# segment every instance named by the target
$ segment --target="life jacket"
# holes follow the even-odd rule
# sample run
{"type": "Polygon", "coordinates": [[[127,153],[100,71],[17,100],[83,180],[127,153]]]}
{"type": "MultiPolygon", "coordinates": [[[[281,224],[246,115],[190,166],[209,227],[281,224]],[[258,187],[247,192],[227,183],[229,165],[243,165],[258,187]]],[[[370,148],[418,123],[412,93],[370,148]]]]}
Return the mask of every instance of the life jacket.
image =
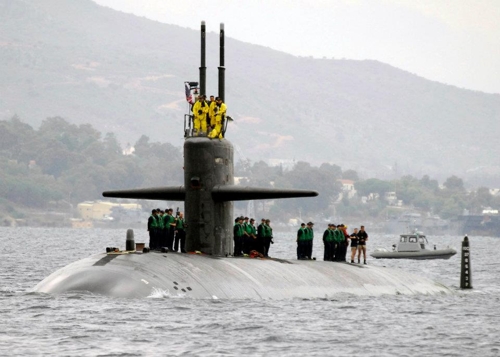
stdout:
{"type": "Polygon", "coordinates": [[[150,226],[152,228],[158,228],[158,224],[157,217],[154,215],[149,216],[153,218],[153,219],[150,226]]]}

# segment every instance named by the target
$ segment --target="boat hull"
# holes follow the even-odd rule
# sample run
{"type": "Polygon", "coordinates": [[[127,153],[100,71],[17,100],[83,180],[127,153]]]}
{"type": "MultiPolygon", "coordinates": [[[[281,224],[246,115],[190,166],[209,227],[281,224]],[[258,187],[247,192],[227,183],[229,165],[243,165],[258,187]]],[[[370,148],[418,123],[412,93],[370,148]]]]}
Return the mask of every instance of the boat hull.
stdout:
{"type": "Polygon", "coordinates": [[[415,259],[419,260],[438,259],[448,259],[456,254],[456,250],[449,248],[450,249],[432,250],[427,250],[425,249],[420,251],[412,252],[385,251],[376,251],[371,254],[371,256],[377,259],[415,259]]]}
{"type": "Polygon", "coordinates": [[[224,258],[205,255],[151,252],[146,254],[98,254],[73,263],[53,273],[37,285],[34,290],[38,292],[55,294],[82,291],[109,296],[139,298],[154,296],[158,292],[195,298],[246,299],[328,298],[340,294],[366,295],[371,296],[387,294],[431,294],[452,293],[450,289],[440,283],[395,269],[366,265],[317,261],[239,258],[224,258]]]}

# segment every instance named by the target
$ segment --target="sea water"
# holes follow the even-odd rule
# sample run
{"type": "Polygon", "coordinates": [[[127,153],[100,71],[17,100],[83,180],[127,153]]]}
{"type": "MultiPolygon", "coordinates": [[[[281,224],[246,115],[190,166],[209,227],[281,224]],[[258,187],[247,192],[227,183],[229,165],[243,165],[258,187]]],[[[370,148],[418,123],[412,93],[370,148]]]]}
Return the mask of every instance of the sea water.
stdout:
{"type": "MultiPolygon", "coordinates": [[[[438,281],[452,288],[455,294],[431,296],[395,296],[363,297],[340,295],[332,299],[251,300],[195,299],[167,291],[155,290],[148,299],[119,299],[79,292],[56,295],[34,293],[33,287],[52,272],[74,261],[105,250],[107,246],[125,247],[126,230],[25,228],[0,228],[0,356],[43,355],[48,356],[273,356],[500,356],[500,268],[497,248],[498,238],[484,237],[470,237],[473,290],[460,290],[460,247],[463,236],[429,236],[428,240],[440,246],[454,246],[459,253],[448,260],[375,260],[369,256],[368,264],[393,267],[438,281]]],[[[295,233],[276,233],[270,255],[278,258],[295,259],[295,233]]],[[[370,234],[367,253],[377,248],[389,248],[399,238],[394,235],[370,234]]],[[[314,255],[320,260],[323,254],[321,238],[315,238],[314,255]]],[[[148,242],[147,231],[135,231],[136,242],[148,242]]]]}

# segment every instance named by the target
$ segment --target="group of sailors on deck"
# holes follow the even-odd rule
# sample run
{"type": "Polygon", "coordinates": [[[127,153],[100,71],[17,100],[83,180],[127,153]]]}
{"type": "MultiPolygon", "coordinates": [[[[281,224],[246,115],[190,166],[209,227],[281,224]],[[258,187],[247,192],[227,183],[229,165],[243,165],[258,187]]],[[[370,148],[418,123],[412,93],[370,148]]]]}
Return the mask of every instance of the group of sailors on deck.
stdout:
{"type": "Polygon", "coordinates": [[[185,238],[186,238],[184,217],[182,212],[177,211],[175,217],[173,214],[173,209],[168,208],[164,211],[158,208],[152,210],[152,213],[148,220],[148,230],[150,238],[150,250],[159,250],[164,247],[166,247],[171,251],[178,251],[180,247],[181,252],[185,253],[185,238]]]}
{"type": "MultiPolygon", "coordinates": [[[[262,218],[260,224],[256,227],[254,218],[240,216],[235,219],[233,230],[234,248],[234,256],[269,257],[270,245],[274,243],[273,238],[273,232],[270,219],[262,218]]],[[[186,252],[185,247],[186,234],[185,229],[186,225],[182,212],[177,211],[174,217],[173,209],[169,208],[164,211],[159,209],[153,209],[148,221],[148,228],[150,239],[150,249],[159,250],[164,247],[172,251],[186,252]]],[[[323,261],[336,261],[345,262],[349,245],[351,249],[350,262],[354,263],[357,254],[357,263],[361,262],[361,254],[366,265],[366,243],[368,236],[364,226],[354,229],[352,235],[347,232],[348,227],[343,224],[329,224],[323,234],[324,252],[323,261]]],[[[313,259],[314,223],[309,221],[307,225],[303,222],[297,232],[297,260],[313,259]]]]}
{"type": "MultiPolygon", "coordinates": [[[[357,254],[357,262],[360,263],[361,255],[363,255],[364,264],[366,264],[366,242],[368,239],[368,235],[365,230],[365,226],[361,226],[359,230],[356,227],[351,235],[347,231],[348,227],[343,224],[336,225],[334,224],[329,224],[323,234],[324,252],[324,261],[346,261],[347,250],[350,243],[351,249],[351,263],[355,263],[356,252],[357,254]]],[[[313,259],[312,254],[314,235],[313,223],[308,221],[307,225],[303,222],[297,232],[297,259],[313,259]]]]}
{"type": "Polygon", "coordinates": [[[270,219],[262,218],[260,223],[256,229],[255,224],[255,219],[241,216],[236,218],[233,230],[234,248],[234,256],[266,257],[268,256],[270,245],[274,243],[273,238],[273,232],[270,219]]]}

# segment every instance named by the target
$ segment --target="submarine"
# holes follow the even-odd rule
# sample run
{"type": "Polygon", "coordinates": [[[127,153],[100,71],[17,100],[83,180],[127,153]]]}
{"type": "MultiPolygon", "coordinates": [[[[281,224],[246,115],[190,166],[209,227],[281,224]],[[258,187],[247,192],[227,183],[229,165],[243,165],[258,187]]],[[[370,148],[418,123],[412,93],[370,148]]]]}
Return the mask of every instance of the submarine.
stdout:
{"type": "MultiPolygon", "coordinates": [[[[157,200],[184,201],[186,226],[186,253],[162,251],[136,251],[132,230],[127,231],[126,250],[99,253],[70,264],[54,272],[35,286],[34,292],[54,294],[73,292],[85,292],[115,297],[140,298],[154,296],[159,292],[175,296],[200,299],[253,299],[330,298],[344,293],[361,296],[431,294],[453,293],[451,289],[437,282],[399,270],[377,266],[310,260],[238,257],[233,257],[233,201],[317,196],[318,192],[311,190],[247,187],[234,185],[233,145],[226,138],[227,121],[223,129],[223,138],[212,139],[194,134],[189,113],[184,121],[184,185],[102,192],[104,197],[157,200]]],[[[220,25],[220,64],[218,68],[218,95],[225,103],[224,24],[220,25]]],[[[206,69],[205,56],[206,24],[201,22],[201,65],[199,69],[199,94],[206,94],[206,69]]]]}

